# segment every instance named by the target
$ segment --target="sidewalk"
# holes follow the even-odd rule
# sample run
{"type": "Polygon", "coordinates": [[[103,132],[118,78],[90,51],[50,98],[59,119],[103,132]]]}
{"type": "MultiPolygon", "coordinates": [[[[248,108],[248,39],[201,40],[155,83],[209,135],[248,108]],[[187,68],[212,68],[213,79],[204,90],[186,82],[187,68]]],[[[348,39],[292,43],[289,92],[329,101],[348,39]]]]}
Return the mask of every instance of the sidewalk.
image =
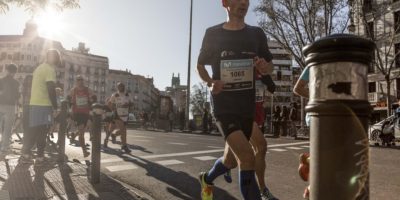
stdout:
{"type": "MultiPolygon", "coordinates": [[[[146,200],[141,197],[129,186],[119,182],[111,178],[104,174],[101,174],[101,183],[93,185],[88,178],[88,167],[84,164],[67,161],[64,163],[57,163],[58,154],[50,151],[46,164],[39,167],[31,164],[22,164],[18,163],[19,153],[21,145],[14,141],[13,148],[14,153],[6,156],[6,159],[0,161],[0,200],[6,199],[17,200],[62,200],[66,199],[81,200],[92,200],[96,199],[109,200],[146,200]]],[[[67,144],[66,149],[67,154],[70,149],[67,144]]]]}

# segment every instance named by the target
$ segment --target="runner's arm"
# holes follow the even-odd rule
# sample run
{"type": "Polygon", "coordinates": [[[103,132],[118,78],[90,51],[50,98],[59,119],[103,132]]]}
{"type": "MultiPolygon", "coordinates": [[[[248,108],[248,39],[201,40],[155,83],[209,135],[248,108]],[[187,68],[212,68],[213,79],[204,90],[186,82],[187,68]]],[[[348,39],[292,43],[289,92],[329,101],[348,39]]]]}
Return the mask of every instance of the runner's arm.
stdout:
{"type": "Polygon", "coordinates": [[[293,89],[293,92],[296,94],[305,98],[309,98],[309,91],[307,87],[306,87],[308,83],[308,82],[302,79],[299,79],[295,85],[293,89]]]}
{"type": "Polygon", "coordinates": [[[205,82],[206,82],[208,87],[211,87],[213,82],[215,81],[210,77],[211,76],[207,73],[209,72],[206,70],[204,65],[198,64],[197,67],[198,73],[201,79],[205,82]]]}
{"type": "Polygon", "coordinates": [[[53,110],[57,110],[58,109],[56,93],[56,86],[54,81],[49,81],[47,82],[46,83],[48,92],[51,103],[53,107],[53,110]]]}

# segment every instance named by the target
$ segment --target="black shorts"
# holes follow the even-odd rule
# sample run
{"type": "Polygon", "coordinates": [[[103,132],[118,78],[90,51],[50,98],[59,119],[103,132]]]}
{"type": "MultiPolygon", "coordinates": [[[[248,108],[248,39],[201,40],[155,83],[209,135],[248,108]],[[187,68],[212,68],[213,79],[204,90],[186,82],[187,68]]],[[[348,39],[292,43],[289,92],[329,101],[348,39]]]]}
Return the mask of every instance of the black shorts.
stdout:
{"type": "Polygon", "coordinates": [[[240,130],[244,133],[245,136],[249,141],[252,134],[253,123],[254,121],[254,117],[246,117],[238,115],[232,114],[228,115],[221,115],[215,116],[216,120],[216,123],[219,130],[224,136],[225,140],[226,140],[229,135],[234,132],[240,130]]]}
{"type": "Polygon", "coordinates": [[[73,119],[77,124],[77,126],[83,125],[87,126],[86,125],[88,121],[90,116],[89,114],[79,113],[73,113],[73,119]]]}

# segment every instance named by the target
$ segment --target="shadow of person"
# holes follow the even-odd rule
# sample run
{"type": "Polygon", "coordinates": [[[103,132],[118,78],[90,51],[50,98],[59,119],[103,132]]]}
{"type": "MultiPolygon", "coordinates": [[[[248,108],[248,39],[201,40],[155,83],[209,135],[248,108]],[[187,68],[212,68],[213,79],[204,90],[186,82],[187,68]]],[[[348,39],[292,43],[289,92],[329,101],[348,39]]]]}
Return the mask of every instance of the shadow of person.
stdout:
{"type": "Polygon", "coordinates": [[[17,160],[11,160],[7,162],[9,177],[6,182],[3,186],[2,190],[8,190],[11,199],[49,199],[45,191],[45,185],[44,174],[52,167],[46,166],[36,167],[30,164],[26,164],[18,163],[15,167],[14,163],[19,161],[17,160]]]}
{"type": "MultiPolygon", "coordinates": [[[[137,150],[147,153],[151,153],[151,154],[154,152],[149,151],[145,148],[141,146],[137,145],[129,144],[126,145],[132,150],[137,150]]],[[[121,145],[121,142],[119,141],[118,140],[115,144],[121,145]]],[[[107,150],[103,151],[106,153],[106,151],[110,150],[112,148],[108,147],[107,150]]]]}
{"type": "MultiPolygon", "coordinates": [[[[132,155],[129,157],[125,154],[120,155],[120,157],[125,160],[134,164],[139,167],[143,168],[147,171],[146,175],[148,176],[147,178],[139,176],[135,177],[129,176],[121,176],[124,182],[132,184],[142,188],[138,183],[148,182],[148,178],[151,177],[163,183],[168,187],[164,190],[178,199],[189,200],[196,200],[201,199],[200,194],[200,185],[198,179],[193,177],[187,173],[182,171],[175,171],[171,169],[156,163],[132,155]]],[[[217,187],[214,187],[214,200],[235,200],[237,199],[227,192],[217,187]]],[[[156,192],[163,192],[161,190],[156,192]]]]}

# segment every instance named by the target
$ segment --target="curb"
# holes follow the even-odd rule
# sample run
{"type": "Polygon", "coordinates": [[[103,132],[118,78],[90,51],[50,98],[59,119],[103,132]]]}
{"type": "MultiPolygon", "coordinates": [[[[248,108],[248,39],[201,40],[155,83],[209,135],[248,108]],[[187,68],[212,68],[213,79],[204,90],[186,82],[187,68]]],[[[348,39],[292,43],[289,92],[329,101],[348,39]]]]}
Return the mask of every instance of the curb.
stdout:
{"type": "Polygon", "coordinates": [[[112,190],[116,193],[120,194],[120,196],[124,199],[129,199],[131,198],[126,198],[126,196],[134,196],[139,200],[155,200],[151,196],[140,190],[132,186],[118,180],[110,176],[103,173],[101,175],[118,183],[122,185],[124,187],[118,188],[112,188],[112,190]]]}

